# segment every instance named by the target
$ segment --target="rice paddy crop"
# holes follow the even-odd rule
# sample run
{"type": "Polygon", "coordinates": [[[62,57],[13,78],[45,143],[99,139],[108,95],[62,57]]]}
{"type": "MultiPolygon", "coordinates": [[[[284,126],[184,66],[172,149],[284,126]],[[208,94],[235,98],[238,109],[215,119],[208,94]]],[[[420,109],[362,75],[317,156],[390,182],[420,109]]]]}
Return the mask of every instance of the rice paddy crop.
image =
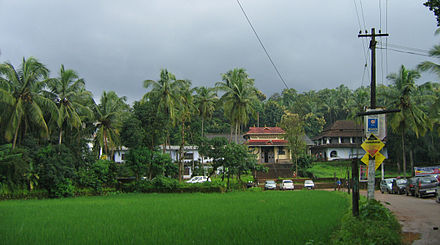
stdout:
{"type": "Polygon", "coordinates": [[[0,244],[304,244],[312,239],[314,244],[327,243],[330,235],[338,226],[341,218],[346,211],[349,204],[346,198],[335,193],[323,191],[268,191],[264,192],[243,192],[203,194],[199,193],[185,194],[126,194],[113,196],[91,197],[45,200],[17,200],[0,202],[0,244]]]}

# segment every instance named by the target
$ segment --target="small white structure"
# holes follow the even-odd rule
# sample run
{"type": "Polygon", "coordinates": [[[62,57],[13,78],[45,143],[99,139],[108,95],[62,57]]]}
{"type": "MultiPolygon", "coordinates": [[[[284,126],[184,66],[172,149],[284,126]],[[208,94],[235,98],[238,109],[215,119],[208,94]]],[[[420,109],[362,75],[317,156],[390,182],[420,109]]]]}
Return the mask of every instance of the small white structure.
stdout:
{"type": "MultiPolygon", "coordinates": [[[[323,130],[321,134],[313,139],[315,144],[312,148],[312,152],[318,159],[328,161],[349,159],[358,158],[362,158],[366,152],[360,147],[364,133],[364,127],[361,125],[349,120],[340,120],[323,130]]],[[[385,147],[381,152],[387,158],[387,151],[385,147]]]]}

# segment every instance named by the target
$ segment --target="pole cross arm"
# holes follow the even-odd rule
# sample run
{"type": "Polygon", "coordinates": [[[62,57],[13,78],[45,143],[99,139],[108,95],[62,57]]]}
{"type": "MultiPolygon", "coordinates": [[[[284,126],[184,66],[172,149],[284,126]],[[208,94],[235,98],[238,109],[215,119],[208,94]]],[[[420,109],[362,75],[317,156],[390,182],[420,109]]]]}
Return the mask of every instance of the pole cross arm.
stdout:
{"type": "Polygon", "coordinates": [[[402,111],[399,109],[393,109],[389,110],[375,111],[364,112],[361,112],[356,114],[357,117],[369,115],[387,114],[392,113],[396,113],[402,111]]]}

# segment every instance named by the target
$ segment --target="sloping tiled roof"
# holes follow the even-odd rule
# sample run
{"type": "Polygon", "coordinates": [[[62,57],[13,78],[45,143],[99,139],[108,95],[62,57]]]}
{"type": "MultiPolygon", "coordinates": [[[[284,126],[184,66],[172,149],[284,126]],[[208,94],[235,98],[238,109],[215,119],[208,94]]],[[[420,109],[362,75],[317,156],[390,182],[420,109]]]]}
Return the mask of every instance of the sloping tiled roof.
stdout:
{"type": "Polygon", "coordinates": [[[285,131],[279,127],[250,127],[248,132],[244,135],[255,134],[285,134],[285,131]]]}
{"type": "Polygon", "coordinates": [[[313,139],[319,139],[325,137],[362,137],[363,135],[363,126],[354,122],[355,121],[347,120],[339,120],[334,123],[328,127],[324,129],[322,133],[318,136],[313,139]]]}
{"type": "Polygon", "coordinates": [[[287,145],[288,143],[288,141],[286,140],[272,139],[274,140],[265,139],[263,140],[250,140],[246,141],[246,145],[252,146],[273,145],[287,145]]]}

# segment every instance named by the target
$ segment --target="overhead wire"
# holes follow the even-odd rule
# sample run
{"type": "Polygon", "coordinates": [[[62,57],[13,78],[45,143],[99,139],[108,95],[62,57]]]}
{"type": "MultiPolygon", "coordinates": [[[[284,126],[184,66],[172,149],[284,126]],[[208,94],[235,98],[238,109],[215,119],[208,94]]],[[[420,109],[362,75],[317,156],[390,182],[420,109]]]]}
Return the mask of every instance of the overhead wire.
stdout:
{"type": "MultiPolygon", "coordinates": [[[[382,29],[382,2],[383,1],[379,0],[379,30],[381,33],[382,29]]],[[[384,80],[384,74],[383,57],[383,51],[381,48],[380,52],[381,60],[381,83],[383,86],[384,80]]],[[[380,40],[382,40],[382,37],[380,37],[380,40]]]]}
{"type": "Polygon", "coordinates": [[[267,50],[264,45],[261,39],[253,26],[244,9],[242,5],[239,0],[236,0],[239,6],[247,21],[256,37],[261,46],[264,51],[270,62],[274,68],[280,79],[284,84],[287,89],[290,89],[282,76],[279,71],[277,67],[273,61],[267,50]]]}
{"type": "MultiPolygon", "coordinates": [[[[361,82],[361,86],[363,86],[365,74],[368,67],[369,60],[369,56],[367,54],[367,49],[365,43],[366,41],[363,39],[361,39],[362,44],[363,48],[363,52],[365,60],[364,68],[361,82]]],[[[362,31],[362,29],[366,30],[365,20],[363,17],[364,26],[362,26],[360,19],[359,13],[357,5],[356,0],[353,0],[354,5],[358,23],[360,32],[362,31]]],[[[363,16],[364,16],[363,12],[362,15],[363,16]]]]}

